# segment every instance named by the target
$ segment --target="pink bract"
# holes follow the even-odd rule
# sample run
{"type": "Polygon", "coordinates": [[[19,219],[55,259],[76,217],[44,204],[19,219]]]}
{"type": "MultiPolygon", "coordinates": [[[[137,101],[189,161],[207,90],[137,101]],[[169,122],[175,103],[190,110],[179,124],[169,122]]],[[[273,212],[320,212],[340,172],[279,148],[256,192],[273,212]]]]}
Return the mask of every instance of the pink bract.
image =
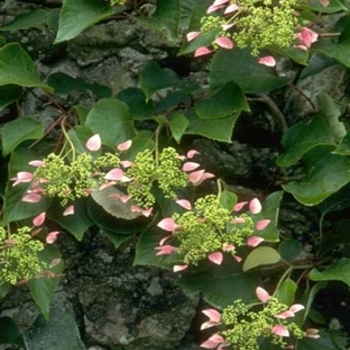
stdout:
{"type": "Polygon", "coordinates": [[[270,296],[268,292],[262,288],[261,287],[257,287],[256,290],[256,294],[259,300],[263,302],[263,303],[267,302],[270,298],[270,296]]]}
{"type": "Polygon", "coordinates": [[[258,63],[269,67],[274,67],[276,66],[276,62],[274,57],[272,56],[263,56],[265,57],[261,57],[258,61],[258,63]]]}
{"type": "Polygon", "coordinates": [[[232,49],[234,45],[233,44],[232,40],[227,37],[220,37],[215,40],[215,43],[221,47],[221,48],[228,49],[232,49]]]}
{"type": "Polygon", "coordinates": [[[188,200],[184,199],[180,199],[182,200],[176,200],[175,202],[182,207],[188,210],[191,210],[192,209],[192,205],[191,204],[188,200]]]}
{"type": "Polygon", "coordinates": [[[101,138],[99,134],[95,134],[87,140],[86,144],[86,148],[90,151],[94,152],[100,150],[102,143],[101,138]]]}
{"type": "Polygon", "coordinates": [[[200,164],[193,162],[187,162],[183,164],[182,170],[186,172],[195,170],[196,169],[200,166],[200,164]]]}
{"type": "Polygon", "coordinates": [[[282,325],[276,325],[271,329],[272,333],[278,335],[282,337],[289,337],[290,335],[289,331],[288,331],[287,327],[286,327],[282,325]]]}
{"type": "Polygon", "coordinates": [[[49,244],[53,244],[57,239],[57,237],[60,232],[58,231],[53,231],[49,233],[48,234],[46,237],[46,243],[49,244]]]}
{"type": "Polygon", "coordinates": [[[41,196],[41,195],[34,193],[30,193],[26,195],[22,198],[23,203],[24,202],[32,203],[36,203],[40,201],[42,197],[41,196]]]}
{"type": "Polygon", "coordinates": [[[256,223],[256,229],[260,231],[263,230],[270,224],[271,220],[265,219],[261,220],[256,223]]]}
{"type": "Polygon", "coordinates": [[[194,56],[195,57],[197,57],[205,55],[212,53],[212,51],[206,47],[200,47],[195,51],[194,56]]]}
{"type": "Polygon", "coordinates": [[[233,210],[237,212],[241,210],[242,210],[242,208],[249,202],[245,201],[244,202],[240,202],[235,205],[233,209],[233,210]]]}
{"type": "Polygon", "coordinates": [[[189,150],[186,155],[187,158],[192,159],[195,155],[200,154],[198,151],[194,150],[189,150]]]}
{"type": "Polygon", "coordinates": [[[174,265],[173,270],[173,272],[179,272],[184,270],[188,268],[188,265],[174,265]]]}
{"type": "Polygon", "coordinates": [[[256,198],[252,199],[249,204],[249,209],[252,214],[259,214],[261,212],[262,208],[260,201],[256,198]]]}
{"type": "Polygon", "coordinates": [[[208,259],[212,262],[218,265],[222,265],[221,264],[223,260],[223,254],[220,252],[214,252],[210,254],[209,253],[208,259]]]}
{"type": "Polygon", "coordinates": [[[42,212],[33,219],[33,225],[37,227],[41,226],[44,222],[46,217],[46,212],[42,212]]]}
{"type": "Polygon", "coordinates": [[[66,216],[73,215],[75,211],[75,209],[74,205],[71,205],[67,207],[63,213],[63,216],[66,216]]]}
{"type": "Polygon", "coordinates": [[[261,237],[256,236],[252,236],[248,238],[247,243],[248,246],[255,247],[257,246],[265,240],[261,237]]]}
{"type": "Polygon", "coordinates": [[[126,151],[130,148],[132,144],[132,140],[127,140],[129,141],[125,141],[125,142],[118,145],[117,147],[119,151],[126,151]]]}
{"type": "Polygon", "coordinates": [[[189,40],[189,42],[193,40],[198,37],[201,33],[199,32],[191,32],[187,33],[186,38],[188,42],[189,40]]]}
{"type": "Polygon", "coordinates": [[[172,218],[165,218],[156,225],[160,228],[166,231],[172,232],[176,230],[177,226],[172,218]]]}

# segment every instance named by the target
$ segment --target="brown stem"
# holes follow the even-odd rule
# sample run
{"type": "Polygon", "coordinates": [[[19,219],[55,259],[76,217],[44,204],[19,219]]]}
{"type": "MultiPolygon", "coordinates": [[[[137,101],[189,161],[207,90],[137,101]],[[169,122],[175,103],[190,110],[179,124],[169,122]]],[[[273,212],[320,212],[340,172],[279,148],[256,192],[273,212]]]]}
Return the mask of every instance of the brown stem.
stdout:
{"type": "Polygon", "coordinates": [[[289,83],[287,85],[291,88],[298,92],[311,106],[314,112],[315,111],[316,113],[317,109],[317,108],[311,99],[305,94],[303,94],[305,93],[293,84],[289,83]]]}

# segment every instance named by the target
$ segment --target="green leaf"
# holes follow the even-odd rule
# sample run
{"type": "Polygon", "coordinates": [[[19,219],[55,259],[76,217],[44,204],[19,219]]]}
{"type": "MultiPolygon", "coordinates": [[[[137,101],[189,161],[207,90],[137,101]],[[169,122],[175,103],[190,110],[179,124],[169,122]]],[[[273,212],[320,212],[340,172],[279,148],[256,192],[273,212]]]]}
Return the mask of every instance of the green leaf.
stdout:
{"type": "MultiPolygon", "coordinates": [[[[28,282],[28,286],[32,297],[46,319],[50,318],[49,317],[50,305],[56,288],[58,284],[59,277],[41,277],[32,279],[28,282]]],[[[46,269],[46,271],[50,271],[59,276],[62,272],[64,268],[63,262],[61,259],[61,255],[58,249],[51,245],[47,245],[43,251],[39,252],[38,256],[41,261],[49,266],[54,259],[59,259],[61,260],[59,264],[53,267],[46,269]]]]}
{"type": "Polygon", "coordinates": [[[298,63],[302,65],[306,65],[308,64],[309,54],[308,52],[297,48],[280,48],[279,46],[275,45],[271,45],[265,48],[278,55],[282,56],[287,57],[298,63]]]}
{"type": "Polygon", "coordinates": [[[9,317],[5,316],[0,318],[0,344],[5,344],[9,345],[9,344],[13,345],[24,346],[23,338],[19,329],[15,322],[9,317]]]}
{"type": "Polygon", "coordinates": [[[281,257],[277,250],[274,250],[276,249],[269,247],[266,246],[262,247],[258,247],[256,248],[251,252],[249,254],[246,258],[243,264],[242,268],[244,272],[248,271],[257,267],[264,265],[269,265],[274,264],[280,261],[281,257]]]}
{"type": "Polygon", "coordinates": [[[36,28],[40,30],[43,30],[46,23],[47,11],[42,9],[38,9],[36,10],[30,10],[29,12],[22,14],[18,15],[13,21],[6,25],[0,27],[0,31],[12,31],[30,28],[36,28]]]}
{"type": "Polygon", "coordinates": [[[191,94],[186,91],[182,90],[177,90],[173,92],[172,92],[165,97],[160,100],[155,107],[155,113],[159,113],[166,112],[169,110],[179,106],[181,104],[189,105],[190,104],[192,99],[191,94]]]}
{"type": "Polygon", "coordinates": [[[350,184],[346,184],[343,188],[324,200],[317,208],[319,209],[322,214],[322,216],[321,221],[327,213],[329,213],[342,210],[346,208],[350,207],[350,184]]]}
{"type": "Polygon", "coordinates": [[[180,286],[192,292],[200,292],[204,294],[204,298],[207,302],[215,307],[224,308],[234,302],[235,300],[240,299],[245,303],[256,302],[255,288],[261,284],[258,275],[251,273],[244,274],[241,269],[241,265],[234,261],[230,255],[226,255],[222,264],[223,265],[218,266],[211,264],[209,269],[195,274],[187,273],[181,276],[177,283],[180,286]]]}
{"type": "Polygon", "coordinates": [[[277,160],[277,165],[285,167],[290,166],[296,163],[309,151],[313,148],[320,145],[334,145],[334,141],[331,136],[330,131],[326,122],[322,116],[318,115],[306,122],[303,121],[296,124],[289,128],[282,138],[282,147],[284,148],[285,152],[280,155],[277,160]]]}
{"type": "Polygon", "coordinates": [[[25,87],[36,87],[51,92],[52,88],[41,82],[34,63],[26,51],[24,51],[20,45],[16,43],[12,43],[5,46],[0,49],[0,86],[11,84],[17,85],[25,87]]]}
{"type": "Polygon", "coordinates": [[[313,0],[307,3],[303,4],[302,4],[301,8],[304,9],[309,9],[313,11],[313,12],[322,13],[327,13],[329,14],[338,12],[342,11],[346,11],[349,9],[345,6],[344,6],[343,2],[338,0],[330,0],[328,5],[327,6],[323,6],[318,0],[313,0]]]}
{"type": "Polygon", "coordinates": [[[346,129],[343,122],[339,122],[339,118],[341,115],[339,108],[335,103],[333,99],[326,93],[320,93],[317,97],[317,101],[321,112],[325,119],[327,123],[332,136],[335,142],[339,143],[346,134],[346,129]]]}
{"type": "Polygon", "coordinates": [[[85,199],[79,199],[74,202],[74,215],[70,215],[66,216],[63,215],[64,210],[58,201],[51,205],[47,213],[50,218],[61,226],[74,236],[78,241],[82,240],[84,234],[88,228],[94,224],[88,214],[87,209],[87,204],[85,199]]]}
{"type": "Polygon", "coordinates": [[[278,289],[277,294],[277,296],[276,296],[279,301],[280,302],[288,306],[291,306],[294,302],[295,298],[295,294],[298,286],[297,285],[294,281],[288,278],[289,279],[284,280],[278,289]]]}
{"type": "Polygon", "coordinates": [[[113,10],[109,2],[102,0],[64,0],[59,20],[59,26],[55,42],[56,43],[69,40],[77,36],[84,30],[103,19],[107,18],[113,14],[113,10]]]}
{"type": "Polygon", "coordinates": [[[44,134],[44,126],[39,121],[32,118],[26,117],[21,117],[13,121],[6,123],[2,131],[2,152],[3,156],[5,156],[12,152],[19,145],[24,141],[29,140],[41,138],[44,134]]]}
{"type": "Polygon", "coordinates": [[[345,283],[350,287],[350,259],[346,258],[341,258],[341,259],[332,264],[330,267],[322,271],[316,269],[312,269],[309,274],[309,278],[314,281],[341,281],[345,283]]]}
{"type": "Polygon", "coordinates": [[[118,249],[123,243],[129,240],[133,237],[133,235],[117,234],[115,232],[103,230],[100,230],[101,233],[109,239],[109,241],[113,243],[114,249],[118,249]]]}
{"type": "Polygon", "coordinates": [[[5,86],[0,86],[0,111],[7,106],[19,99],[22,93],[22,89],[20,86],[14,85],[3,85],[5,86]]]}
{"type": "Polygon", "coordinates": [[[265,241],[270,242],[279,242],[279,232],[277,228],[279,212],[279,208],[283,195],[284,191],[277,191],[268,195],[263,202],[262,207],[262,211],[258,214],[253,215],[253,221],[256,223],[261,220],[266,219],[270,220],[269,224],[264,230],[258,231],[256,229],[255,235],[260,236],[258,237],[263,237],[265,241]]]}
{"type": "MultiPolygon", "coordinates": [[[[5,194],[5,203],[4,207],[2,225],[6,225],[11,222],[16,221],[35,216],[44,211],[50,206],[51,200],[44,196],[39,203],[26,203],[21,200],[30,186],[30,184],[20,184],[12,188],[12,182],[8,182],[5,194]]],[[[34,168],[28,165],[28,162],[40,158],[33,150],[29,149],[24,145],[17,148],[12,154],[9,164],[9,178],[15,178],[20,171],[28,171],[33,172],[34,168]]]]}
{"type": "Polygon", "coordinates": [[[200,19],[206,15],[206,9],[212,4],[212,0],[188,0],[184,1],[181,1],[181,22],[185,27],[189,26],[188,31],[188,32],[193,31],[193,25],[196,25],[195,28],[198,29],[200,28],[200,19]],[[197,22],[194,24],[191,20],[195,11],[200,11],[200,14],[198,16],[197,22]]]}
{"type": "Polygon", "coordinates": [[[164,88],[177,86],[181,83],[178,77],[175,72],[167,68],[161,68],[157,62],[148,62],[144,68],[141,72],[140,77],[140,85],[146,95],[147,101],[153,94],[153,93],[164,88]]]}
{"type": "Polygon", "coordinates": [[[350,154],[350,132],[348,132],[342,139],[337,147],[333,152],[335,154],[343,155],[345,156],[349,156],[350,154]]]}
{"type": "Polygon", "coordinates": [[[137,17],[133,17],[135,20],[143,24],[149,28],[160,32],[163,34],[168,33],[173,40],[177,39],[178,34],[178,30],[180,18],[180,0],[171,0],[173,1],[165,0],[157,0],[157,4],[155,13],[149,18],[137,17]]]}
{"type": "Polygon", "coordinates": [[[110,187],[103,190],[96,190],[90,194],[95,202],[101,206],[106,212],[113,216],[117,218],[121,218],[129,220],[135,219],[137,217],[141,214],[131,212],[131,206],[130,202],[124,203],[118,199],[109,196],[117,195],[122,196],[120,195],[126,195],[114,187],[110,187]]]}
{"type": "Polygon", "coordinates": [[[59,73],[54,73],[49,76],[48,80],[48,84],[54,89],[56,94],[67,96],[71,92],[77,90],[89,90],[93,92],[98,98],[108,98],[112,96],[112,91],[109,87],[96,84],[91,84],[87,83],[84,79],[80,78],[75,78],[61,72],[57,72],[59,73]]]}
{"type": "Polygon", "coordinates": [[[101,137],[103,143],[114,149],[116,145],[125,141],[131,139],[135,136],[135,132],[133,119],[130,116],[128,106],[123,102],[116,99],[103,99],[98,102],[95,105],[89,113],[86,122],[86,126],[90,127],[93,132],[98,133],[101,137]]]}
{"type": "Polygon", "coordinates": [[[228,82],[218,91],[210,97],[204,100],[197,102],[195,106],[195,111],[197,115],[201,118],[208,119],[215,119],[227,117],[231,115],[236,112],[249,111],[249,107],[246,100],[245,96],[242,91],[237,84],[232,82],[228,82]]]}
{"type": "Polygon", "coordinates": [[[350,181],[350,164],[346,157],[329,153],[335,148],[331,146],[318,146],[310,151],[304,156],[303,160],[307,169],[307,174],[303,180],[299,182],[294,181],[282,186],[286,191],[291,193],[297,200],[305,205],[314,205],[318,204],[331,195],[338,191],[350,181]]]}
{"type": "Polygon", "coordinates": [[[89,215],[94,224],[99,227],[108,232],[112,232],[115,234],[125,235],[129,237],[135,233],[139,233],[146,229],[149,220],[142,216],[140,216],[135,219],[121,219],[114,216],[105,211],[103,207],[98,204],[92,199],[89,199],[87,206],[89,215]]]}
{"type": "Polygon", "coordinates": [[[321,39],[313,44],[311,48],[311,51],[319,53],[324,55],[328,57],[336,59],[339,62],[343,64],[347,67],[350,67],[350,57],[348,54],[350,47],[350,42],[345,43],[343,44],[339,44],[335,42],[330,39],[321,39]]]}
{"type": "Polygon", "coordinates": [[[295,350],[339,350],[339,348],[334,344],[329,335],[330,334],[320,333],[321,337],[318,339],[311,339],[306,337],[302,340],[298,340],[296,346],[295,350]]]}
{"type": "Polygon", "coordinates": [[[11,288],[11,284],[7,283],[4,283],[0,285],[0,299],[4,298],[10,290],[11,288]]]}
{"type": "Polygon", "coordinates": [[[206,33],[201,35],[195,39],[189,42],[188,43],[185,39],[178,54],[178,55],[182,55],[191,53],[195,51],[200,47],[206,47],[210,46],[217,37],[221,30],[216,28],[206,33]]]}
{"type": "Polygon", "coordinates": [[[233,192],[225,190],[221,192],[219,200],[222,207],[230,211],[231,212],[234,206],[237,202],[237,195],[233,192]]]}
{"type": "Polygon", "coordinates": [[[333,66],[337,63],[333,58],[328,57],[321,54],[314,53],[311,57],[309,61],[307,66],[303,69],[300,76],[300,80],[304,79],[311,76],[315,75],[321,72],[327,68],[333,66]]]}
{"type": "Polygon", "coordinates": [[[126,103],[129,107],[130,117],[136,120],[145,120],[154,118],[154,107],[152,101],[146,101],[146,95],[142,90],[138,88],[131,87],[121,91],[118,95],[118,99],[126,103]]]}
{"type": "Polygon", "coordinates": [[[168,123],[172,134],[177,143],[180,143],[182,137],[186,130],[189,125],[189,121],[188,120],[184,115],[180,113],[175,111],[176,112],[171,113],[168,119],[168,123]]]}
{"type": "Polygon", "coordinates": [[[327,286],[327,282],[321,281],[323,282],[317,282],[311,289],[307,296],[307,301],[305,305],[304,319],[304,323],[307,318],[311,310],[312,305],[315,297],[319,291],[327,286]]]}
{"type": "Polygon", "coordinates": [[[323,236],[321,242],[319,246],[319,253],[323,255],[337,247],[346,245],[348,246],[350,245],[350,241],[349,228],[350,222],[349,218],[344,220],[341,220],[337,222],[333,228],[323,236]]]}
{"type": "Polygon", "coordinates": [[[77,105],[73,107],[77,114],[79,121],[80,124],[83,125],[87,122],[86,121],[89,111],[89,109],[81,105],[77,105]]]}
{"type": "Polygon", "coordinates": [[[186,115],[191,123],[185,133],[186,134],[195,135],[199,135],[215,140],[225,142],[231,142],[232,132],[235,124],[238,118],[240,113],[236,113],[228,117],[223,118],[219,119],[205,119],[197,117],[193,112],[186,115]]]}
{"type": "Polygon", "coordinates": [[[86,349],[80,337],[78,328],[73,318],[63,310],[53,309],[49,320],[45,320],[40,314],[32,327],[26,332],[24,337],[27,350],[82,350],[86,349]]]}
{"type": "Polygon", "coordinates": [[[141,234],[137,242],[135,256],[133,264],[135,266],[153,266],[171,270],[174,264],[181,262],[181,260],[177,254],[163,255],[157,256],[155,248],[159,246],[159,241],[165,237],[164,233],[165,232],[157,228],[153,228],[145,231],[141,234]]]}
{"type": "Polygon", "coordinates": [[[211,90],[214,91],[222,86],[222,84],[232,81],[236,82],[242,89],[246,93],[265,93],[283,87],[288,81],[288,79],[284,77],[278,77],[274,70],[258,63],[258,59],[252,56],[248,49],[240,49],[236,48],[233,50],[221,50],[216,53],[212,61],[210,72],[210,82],[211,90]]]}
{"type": "Polygon", "coordinates": [[[289,238],[291,239],[286,239],[281,242],[278,248],[278,250],[283,260],[290,262],[296,259],[302,255],[304,250],[303,249],[303,245],[297,240],[293,239],[289,238]]]}
{"type": "Polygon", "coordinates": [[[121,154],[121,158],[125,160],[133,161],[136,157],[138,153],[143,151],[147,149],[152,150],[156,149],[155,148],[155,143],[153,140],[153,132],[145,130],[138,132],[137,136],[132,139],[132,146],[126,151],[121,154]]]}

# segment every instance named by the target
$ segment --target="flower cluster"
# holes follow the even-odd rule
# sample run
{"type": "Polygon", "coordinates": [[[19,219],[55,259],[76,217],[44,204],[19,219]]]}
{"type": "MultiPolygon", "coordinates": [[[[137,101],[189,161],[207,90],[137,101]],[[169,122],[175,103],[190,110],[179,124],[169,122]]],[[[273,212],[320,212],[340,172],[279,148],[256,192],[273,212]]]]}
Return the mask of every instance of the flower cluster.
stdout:
{"type": "MultiPolygon", "coordinates": [[[[174,271],[180,271],[186,268],[190,264],[196,265],[200,261],[207,258],[214,263],[220,265],[223,260],[223,253],[226,252],[230,253],[236,261],[240,262],[241,258],[236,253],[236,248],[245,245],[255,247],[263,241],[263,238],[254,235],[255,230],[253,221],[251,215],[246,214],[236,215],[232,215],[231,211],[222,207],[219,198],[213,195],[209,195],[197,200],[193,209],[190,202],[186,200],[177,200],[176,203],[188,210],[182,214],[175,213],[171,218],[165,218],[158,223],[158,226],[164,230],[173,233],[159,241],[159,246],[155,248],[158,252],[157,255],[163,255],[177,253],[183,257],[184,265],[174,265],[174,271]],[[175,245],[170,245],[168,241],[172,240],[175,245]]],[[[259,200],[256,198],[249,202],[249,208],[251,214],[259,214],[262,208],[259,200]]],[[[257,222],[255,226],[256,230],[261,230],[265,229],[271,220],[264,219],[257,222]]],[[[243,202],[235,205],[232,209],[233,212],[240,211],[248,202],[243,202]]]]}
{"type": "MultiPolygon", "coordinates": [[[[270,0],[265,0],[258,2],[251,0],[215,0],[211,6],[207,9],[208,16],[202,17],[200,31],[187,33],[187,40],[191,41],[195,39],[199,36],[211,32],[217,36],[212,43],[214,49],[220,48],[231,49],[235,46],[240,48],[251,47],[253,56],[259,55],[260,50],[271,45],[276,45],[282,48],[295,47],[306,50],[317,40],[318,34],[313,31],[308,27],[298,26],[298,14],[294,8],[304,0],[283,0],[275,3],[270,0]]],[[[275,66],[275,59],[271,56],[267,56],[259,58],[259,63],[269,66],[275,66]]],[[[213,51],[205,46],[200,46],[195,53],[195,57],[208,54],[213,51]]],[[[323,6],[327,6],[329,1],[323,0],[321,2],[323,6]]]]}
{"type": "Polygon", "coordinates": [[[121,153],[128,150],[132,144],[130,140],[118,145],[115,153],[106,153],[97,156],[91,152],[99,152],[103,144],[100,137],[97,133],[86,141],[87,152],[81,153],[70,162],[66,161],[65,156],[50,154],[44,159],[31,161],[29,165],[37,168],[33,173],[24,171],[18,172],[16,177],[12,179],[14,186],[24,183],[31,184],[22,200],[31,203],[39,202],[44,195],[50,198],[60,198],[62,207],[71,204],[64,210],[64,215],[74,215],[74,207],[73,202],[78,198],[86,197],[96,190],[102,190],[116,185],[126,192],[125,196],[117,193],[110,195],[126,204],[130,199],[132,211],[140,213],[146,216],[150,215],[155,201],[153,186],[155,181],[166,198],[176,198],[176,189],[185,187],[189,184],[197,185],[205,180],[214,176],[204,170],[193,171],[200,165],[193,162],[184,162],[199,153],[193,150],[188,152],[187,157],[179,155],[174,148],[169,147],[162,150],[160,154],[155,156],[149,149],[138,153],[134,161],[120,160],[121,153]]]}
{"type": "Polygon", "coordinates": [[[315,339],[319,338],[318,330],[314,329],[307,329],[305,333],[295,322],[291,322],[289,319],[294,317],[296,313],[304,309],[304,306],[300,304],[295,304],[290,307],[284,304],[279,302],[277,298],[271,296],[263,288],[259,287],[256,290],[256,294],[261,303],[250,305],[246,305],[240,300],[236,300],[233,304],[226,307],[221,313],[214,309],[209,309],[201,311],[210,319],[202,324],[201,330],[214,326],[221,326],[223,330],[213,335],[207,340],[201,344],[201,347],[208,349],[222,349],[227,346],[231,345],[234,349],[259,350],[259,341],[264,338],[268,338],[272,344],[279,346],[282,348],[293,349],[294,344],[288,344],[288,340],[292,335],[294,339],[300,339],[307,336],[315,339]],[[258,305],[263,305],[260,311],[255,310],[258,305]]]}

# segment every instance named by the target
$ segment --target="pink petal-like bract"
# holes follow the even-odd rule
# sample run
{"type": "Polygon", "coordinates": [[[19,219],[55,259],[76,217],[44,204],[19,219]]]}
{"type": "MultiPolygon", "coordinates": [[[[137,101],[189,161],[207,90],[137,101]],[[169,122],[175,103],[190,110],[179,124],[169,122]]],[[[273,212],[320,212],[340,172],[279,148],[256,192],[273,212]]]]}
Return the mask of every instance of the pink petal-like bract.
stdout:
{"type": "Polygon", "coordinates": [[[243,218],[239,217],[235,218],[232,220],[232,223],[237,224],[243,224],[247,221],[243,218]]]}
{"type": "Polygon", "coordinates": [[[208,259],[212,262],[218,265],[222,265],[221,264],[223,260],[223,254],[220,252],[214,252],[210,254],[209,253],[208,259]]]}
{"type": "Polygon", "coordinates": [[[329,5],[330,1],[328,0],[319,0],[319,2],[320,2],[322,6],[327,7],[329,5]]]}
{"type": "Polygon", "coordinates": [[[296,316],[295,315],[292,311],[288,310],[283,312],[282,312],[275,315],[275,317],[280,319],[284,319],[292,317],[296,316]]]}
{"type": "Polygon", "coordinates": [[[318,329],[312,328],[308,328],[307,330],[306,328],[307,337],[311,338],[316,339],[320,338],[319,331],[318,329]]]}
{"type": "Polygon", "coordinates": [[[119,151],[126,151],[130,148],[132,144],[132,140],[127,140],[129,141],[125,141],[125,142],[118,145],[117,147],[119,151]]]}
{"type": "Polygon", "coordinates": [[[250,237],[249,237],[247,241],[247,245],[251,247],[255,247],[257,246],[265,240],[261,237],[256,236],[252,236],[250,237]]]}
{"type": "Polygon", "coordinates": [[[132,166],[133,164],[133,162],[125,160],[126,161],[120,161],[120,163],[124,168],[128,168],[132,166]]]}
{"type": "Polygon", "coordinates": [[[188,200],[184,199],[180,199],[182,200],[176,200],[175,202],[182,207],[188,210],[191,210],[192,209],[192,205],[191,204],[188,200]]]}
{"type": "Polygon", "coordinates": [[[197,57],[205,55],[212,53],[212,51],[206,47],[200,47],[195,51],[194,56],[195,57],[197,57]]]}
{"type": "Polygon", "coordinates": [[[63,213],[63,217],[64,216],[74,215],[75,209],[74,205],[71,205],[67,207],[63,213]]]}
{"type": "Polygon", "coordinates": [[[221,313],[218,311],[214,309],[204,309],[206,310],[202,310],[202,313],[208,317],[211,321],[216,322],[220,322],[221,320],[221,313]]]}
{"type": "Polygon", "coordinates": [[[221,324],[221,323],[211,321],[207,321],[203,323],[202,324],[200,328],[202,330],[221,324]]]}
{"type": "Polygon", "coordinates": [[[286,327],[282,325],[276,325],[271,329],[272,333],[278,335],[282,337],[289,337],[290,335],[289,331],[288,331],[287,327],[286,327]]]}
{"type": "Polygon", "coordinates": [[[198,37],[201,33],[199,32],[189,32],[188,34],[187,32],[186,38],[189,43],[191,41],[198,37]]]}
{"type": "Polygon", "coordinates": [[[51,266],[54,267],[60,264],[61,263],[61,259],[60,258],[56,258],[51,261],[51,266]]]}
{"type": "Polygon", "coordinates": [[[235,250],[235,246],[232,244],[227,243],[223,243],[222,247],[223,251],[228,252],[234,251],[235,250]]]}
{"type": "Polygon", "coordinates": [[[164,219],[160,221],[157,225],[157,226],[166,231],[172,232],[175,231],[175,230],[177,226],[172,218],[164,218],[164,219]]]}
{"type": "Polygon", "coordinates": [[[295,35],[299,42],[299,44],[304,45],[308,48],[310,48],[311,44],[317,41],[318,37],[318,33],[317,33],[306,27],[301,27],[301,31],[295,35]]]}
{"type": "Polygon", "coordinates": [[[209,349],[213,349],[217,347],[217,346],[225,341],[223,337],[216,333],[217,334],[212,335],[209,339],[201,344],[200,343],[200,347],[206,348],[209,349]]]}
{"type": "Polygon", "coordinates": [[[225,6],[216,6],[213,5],[209,6],[206,13],[209,14],[218,10],[224,7],[225,6]]]}
{"type": "Polygon", "coordinates": [[[200,165],[200,164],[193,162],[187,162],[183,164],[182,170],[186,172],[195,170],[196,169],[201,166],[200,165]]]}
{"type": "Polygon", "coordinates": [[[227,37],[223,37],[225,36],[221,37],[220,37],[215,40],[215,43],[221,47],[222,48],[228,49],[232,49],[234,45],[233,44],[232,40],[227,37]]]}
{"type": "Polygon", "coordinates": [[[194,150],[189,150],[186,155],[187,158],[192,159],[195,155],[200,154],[198,151],[194,150]]]}
{"type": "Polygon", "coordinates": [[[262,288],[261,287],[257,287],[256,290],[256,294],[259,300],[263,302],[263,303],[267,302],[270,298],[270,296],[268,292],[262,288]]]}
{"type": "Polygon", "coordinates": [[[239,212],[238,211],[242,210],[242,208],[249,202],[245,201],[244,202],[240,202],[235,205],[233,209],[233,211],[239,212]]]}
{"type": "Polygon", "coordinates": [[[45,164],[45,162],[40,160],[32,160],[34,161],[30,161],[28,164],[34,167],[43,167],[45,164]]]}
{"type": "Polygon", "coordinates": [[[243,260],[242,258],[236,255],[232,255],[235,260],[239,263],[243,260]]]}
{"type": "Polygon", "coordinates": [[[33,179],[33,174],[30,172],[22,171],[17,173],[17,179],[21,181],[22,182],[31,182],[33,179]]]}
{"type": "Polygon", "coordinates": [[[57,239],[57,237],[60,232],[58,231],[53,231],[49,233],[48,234],[46,237],[46,243],[49,244],[53,244],[57,239]]]}
{"type": "Polygon", "coordinates": [[[305,309],[305,306],[301,304],[294,304],[288,309],[292,312],[295,313],[305,309]]]}
{"type": "Polygon", "coordinates": [[[225,9],[224,14],[229,14],[234,12],[240,9],[240,7],[236,4],[232,4],[230,5],[225,9]]]}
{"type": "Polygon", "coordinates": [[[113,168],[115,169],[111,169],[104,177],[104,179],[112,181],[114,180],[119,181],[123,181],[121,180],[125,178],[124,171],[118,168],[113,168]]]}
{"type": "Polygon", "coordinates": [[[234,23],[230,23],[232,24],[224,24],[222,25],[222,29],[226,31],[234,26],[234,23]]]}
{"type": "Polygon", "coordinates": [[[214,6],[219,6],[224,5],[230,2],[230,0],[215,0],[213,4],[211,5],[214,6]]]}
{"type": "MultiPolygon", "coordinates": [[[[114,181],[107,181],[107,182],[102,184],[99,188],[100,192],[101,191],[108,188],[112,187],[117,183],[114,181]]],[[[120,197],[121,196],[117,197],[120,198],[120,197]]]]}
{"type": "Polygon", "coordinates": [[[26,195],[22,198],[23,203],[24,202],[32,203],[36,203],[40,201],[42,197],[41,196],[41,195],[35,193],[31,193],[26,195]]]}
{"type": "Polygon", "coordinates": [[[188,268],[188,265],[174,265],[173,270],[173,272],[179,272],[184,270],[188,268]]]}
{"type": "Polygon", "coordinates": [[[131,199],[131,195],[122,195],[124,196],[120,196],[120,198],[121,202],[126,203],[131,199]]]}
{"type": "Polygon", "coordinates": [[[199,171],[192,172],[189,176],[189,181],[194,184],[196,184],[200,181],[201,181],[203,175],[205,171],[206,170],[197,170],[199,171]]]}
{"type": "Polygon", "coordinates": [[[141,212],[141,208],[137,207],[139,206],[133,205],[131,207],[131,212],[133,213],[137,213],[141,212]]]}
{"type": "Polygon", "coordinates": [[[256,224],[256,229],[259,231],[263,230],[268,226],[271,221],[272,220],[266,219],[265,219],[258,221],[256,224]]]}
{"type": "Polygon", "coordinates": [[[173,246],[169,245],[165,245],[157,247],[156,246],[155,250],[158,250],[157,256],[162,255],[169,255],[175,253],[177,250],[177,248],[173,246]]]}
{"type": "Polygon", "coordinates": [[[252,214],[259,214],[261,212],[262,208],[260,201],[256,198],[252,199],[249,204],[249,209],[252,214]]]}
{"type": "Polygon", "coordinates": [[[46,212],[42,212],[33,219],[33,225],[37,227],[41,226],[44,222],[46,217],[46,212]]]}
{"type": "Polygon", "coordinates": [[[202,177],[201,182],[202,182],[208,179],[216,177],[215,176],[215,175],[211,173],[205,172],[202,177]]]}
{"type": "Polygon", "coordinates": [[[95,134],[87,140],[86,144],[86,148],[90,151],[94,152],[95,151],[99,151],[102,145],[102,143],[101,138],[99,134],[95,134]]]}
{"type": "Polygon", "coordinates": [[[165,245],[164,244],[165,242],[171,238],[172,238],[172,235],[168,235],[170,236],[167,236],[163,238],[159,241],[159,246],[165,245]]]}
{"type": "Polygon", "coordinates": [[[258,63],[269,67],[274,67],[276,66],[276,62],[274,57],[272,56],[263,56],[265,57],[261,57],[258,61],[258,63]]]}
{"type": "Polygon", "coordinates": [[[141,211],[143,216],[148,217],[150,216],[153,210],[152,206],[151,208],[145,209],[141,211]]]}

